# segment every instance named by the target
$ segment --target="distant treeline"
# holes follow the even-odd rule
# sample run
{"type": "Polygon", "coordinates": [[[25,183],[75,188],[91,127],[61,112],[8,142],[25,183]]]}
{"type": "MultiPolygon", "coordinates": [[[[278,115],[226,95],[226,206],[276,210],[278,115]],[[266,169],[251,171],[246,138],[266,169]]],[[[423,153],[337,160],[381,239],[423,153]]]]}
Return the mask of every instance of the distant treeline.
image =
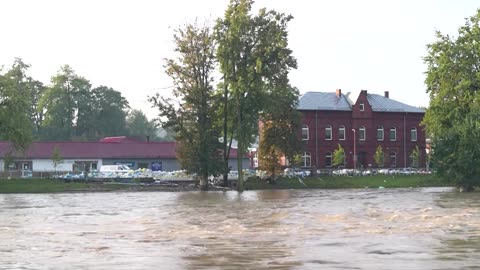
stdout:
{"type": "Polygon", "coordinates": [[[29,65],[17,57],[11,67],[6,69],[0,69],[0,140],[12,140],[18,146],[27,145],[31,140],[66,141],[94,141],[106,136],[117,136],[124,135],[153,140],[172,139],[173,136],[161,128],[157,128],[154,121],[149,121],[143,112],[139,110],[131,109],[128,102],[120,92],[107,86],[101,86],[93,87],[89,80],[76,74],[70,66],[66,65],[60,68],[58,72],[52,76],[50,84],[46,85],[28,75],[29,65]]]}

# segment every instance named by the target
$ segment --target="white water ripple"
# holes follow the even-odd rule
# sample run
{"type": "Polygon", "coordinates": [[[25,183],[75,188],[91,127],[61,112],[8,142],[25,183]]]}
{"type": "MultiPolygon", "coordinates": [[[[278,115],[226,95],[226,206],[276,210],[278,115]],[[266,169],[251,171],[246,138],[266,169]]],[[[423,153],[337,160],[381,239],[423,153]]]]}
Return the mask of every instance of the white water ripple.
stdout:
{"type": "Polygon", "coordinates": [[[480,264],[480,201],[477,193],[459,193],[452,189],[442,188],[422,189],[344,190],[297,190],[230,192],[189,192],[171,193],[155,192],[141,193],[28,194],[0,195],[0,269],[320,269],[477,269],[480,264]]]}

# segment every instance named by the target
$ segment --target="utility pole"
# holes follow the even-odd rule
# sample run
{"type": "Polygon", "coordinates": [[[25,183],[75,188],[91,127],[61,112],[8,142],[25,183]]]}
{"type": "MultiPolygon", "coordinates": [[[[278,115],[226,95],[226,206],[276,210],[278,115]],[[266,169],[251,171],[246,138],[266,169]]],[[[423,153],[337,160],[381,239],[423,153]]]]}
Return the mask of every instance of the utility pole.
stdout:
{"type": "Polygon", "coordinates": [[[356,162],[357,158],[356,153],[356,130],[352,128],[353,134],[353,144],[354,148],[353,151],[353,157],[354,169],[354,173],[355,175],[356,167],[356,162]]]}

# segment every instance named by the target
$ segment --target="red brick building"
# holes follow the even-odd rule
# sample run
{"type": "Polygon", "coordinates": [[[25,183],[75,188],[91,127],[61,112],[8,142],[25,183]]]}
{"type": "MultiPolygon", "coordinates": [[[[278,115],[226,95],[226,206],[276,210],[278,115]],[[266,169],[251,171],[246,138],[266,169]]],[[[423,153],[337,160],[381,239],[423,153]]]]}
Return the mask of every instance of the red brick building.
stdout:
{"type": "Polygon", "coordinates": [[[426,143],[425,132],[420,124],[424,116],[424,110],[416,107],[407,105],[389,98],[388,90],[384,95],[370,94],[365,90],[355,93],[349,92],[345,94],[339,89],[335,92],[307,92],[300,98],[298,108],[302,115],[302,139],[304,143],[304,152],[302,156],[302,168],[321,169],[332,167],[333,153],[341,144],[345,151],[345,168],[362,168],[377,167],[374,157],[378,145],[382,146],[385,157],[384,168],[394,168],[413,167],[412,151],[418,146],[420,152],[419,167],[425,167],[425,151],[426,143]],[[355,154],[357,158],[356,163],[354,158],[355,154]]]}

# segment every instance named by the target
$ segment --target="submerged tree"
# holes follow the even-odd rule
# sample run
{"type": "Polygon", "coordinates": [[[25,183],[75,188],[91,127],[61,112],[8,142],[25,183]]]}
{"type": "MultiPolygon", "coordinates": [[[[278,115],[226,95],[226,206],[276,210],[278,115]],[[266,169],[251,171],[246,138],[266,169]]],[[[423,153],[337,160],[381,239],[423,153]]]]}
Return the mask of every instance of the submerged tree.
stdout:
{"type": "Polygon", "coordinates": [[[436,32],[436,41],[428,45],[428,53],[424,60],[427,65],[426,78],[427,92],[430,96],[430,105],[426,112],[424,120],[428,133],[432,135],[432,162],[439,174],[447,178],[455,181],[458,186],[469,189],[480,184],[480,167],[477,162],[480,158],[480,107],[480,46],[480,8],[475,15],[466,20],[465,25],[459,28],[457,38],[436,32]]]}
{"type": "Polygon", "coordinates": [[[253,2],[249,0],[231,0],[223,19],[218,19],[216,27],[216,37],[219,44],[217,52],[217,57],[220,64],[220,68],[226,82],[227,91],[229,91],[231,98],[230,106],[235,115],[233,121],[235,128],[234,137],[238,142],[237,162],[238,172],[238,190],[243,192],[243,182],[242,161],[248,148],[258,133],[258,123],[260,119],[260,115],[269,99],[267,97],[268,90],[274,89],[268,86],[276,85],[274,81],[286,79],[290,68],[296,68],[296,61],[291,55],[291,51],[288,47],[288,37],[287,24],[293,17],[272,11],[262,9],[254,16],[250,14],[253,2]]]}
{"type": "Polygon", "coordinates": [[[166,63],[166,73],[172,79],[175,86],[174,93],[179,103],[175,106],[172,99],[161,97],[158,93],[149,99],[159,110],[159,118],[164,128],[172,128],[176,131],[177,149],[177,155],[182,167],[188,171],[196,173],[200,176],[200,188],[205,191],[208,187],[208,176],[218,174],[220,167],[220,148],[218,127],[215,127],[215,112],[217,105],[213,97],[212,76],[215,69],[215,46],[211,31],[208,26],[200,26],[196,24],[188,24],[183,28],[178,29],[173,37],[176,45],[175,51],[179,54],[177,59],[168,59],[166,63]]]}

